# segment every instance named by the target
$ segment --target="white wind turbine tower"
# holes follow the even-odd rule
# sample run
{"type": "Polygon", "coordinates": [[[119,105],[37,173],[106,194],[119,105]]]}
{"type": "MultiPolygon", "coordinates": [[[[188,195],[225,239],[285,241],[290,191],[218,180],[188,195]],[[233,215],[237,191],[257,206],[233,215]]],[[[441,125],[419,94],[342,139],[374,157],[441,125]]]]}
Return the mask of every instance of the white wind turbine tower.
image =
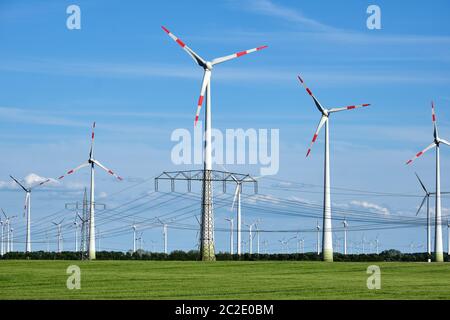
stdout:
{"type": "Polygon", "coordinates": [[[92,127],[91,141],[91,145],[89,155],[89,159],[77,167],[68,171],[65,176],[64,174],[57,179],[63,179],[67,175],[69,175],[84,167],[90,166],[91,170],[90,183],[90,200],[89,223],[89,259],[93,261],[96,257],[96,243],[95,220],[95,181],[94,177],[95,169],[95,165],[101,168],[118,179],[123,181],[123,179],[111,170],[106,167],[94,158],[94,137],[95,121],[92,127]]]}
{"type": "Polygon", "coordinates": [[[58,223],[52,222],[57,228],[57,249],[58,253],[61,253],[62,251],[62,238],[61,229],[61,225],[64,219],[63,219],[58,223]]]}
{"type": "Polygon", "coordinates": [[[173,34],[166,28],[163,25],[162,28],[175,42],[183,48],[204,71],[203,81],[202,82],[200,96],[198,100],[196,114],[194,122],[194,127],[199,119],[200,111],[206,96],[205,120],[204,168],[204,173],[202,193],[202,222],[201,247],[200,249],[202,260],[215,260],[214,240],[213,235],[214,231],[212,193],[213,193],[211,180],[212,160],[211,134],[212,126],[211,120],[212,116],[211,105],[211,76],[213,68],[216,65],[242,56],[254,52],[261,50],[268,46],[263,46],[214,59],[211,61],[206,61],[185,44],[185,43],[173,34]]]}
{"type": "Polygon", "coordinates": [[[26,194],[25,196],[24,213],[24,217],[26,216],[27,221],[26,230],[26,252],[31,252],[31,230],[30,232],[31,224],[31,194],[32,190],[36,187],[38,187],[50,181],[50,179],[48,179],[37,184],[31,187],[27,188],[11,175],[10,174],[11,179],[12,179],[24,190],[26,194]]]}
{"type": "Polygon", "coordinates": [[[133,235],[133,253],[137,252],[136,251],[136,232],[137,228],[136,224],[134,224],[132,225],[133,235]]]}
{"type": "Polygon", "coordinates": [[[4,254],[4,224],[3,219],[2,221],[0,217],[1,236],[1,239],[0,254],[2,257],[4,254]]]}
{"type": "Polygon", "coordinates": [[[255,223],[251,223],[253,224],[244,224],[249,227],[249,254],[252,255],[253,241],[252,243],[253,238],[253,234],[252,231],[253,227],[257,224],[255,223]]]}
{"type": "Polygon", "coordinates": [[[168,254],[168,245],[167,247],[168,239],[168,232],[167,223],[165,223],[158,218],[157,220],[158,220],[163,227],[163,231],[164,249],[164,253],[167,254],[168,254]]]}
{"type": "Polygon", "coordinates": [[[435,214],[435,262],[443,262],[443,247],[442,228],[441,205],[441,199],[440,176],[440,143],[450,146],[450,142],[446,140],[440,138],[438,134],[438,130],[436,122],[436,116],[434,106],[434,102],[431,103],[432,109],[432,119],[434,132],[433,133],[434,141],[427,147],[423,150],[416,154],[415,157],[407,161],[406,164],[410,164],[416,159],[423,155],[425,152],[434,147],[436,148],[436,181],[435,214]]]}
{"type": "Polygon", "coordinates": [[[317,242],[316,246],[317,250],[317,255],[320,255],[320,232],[321,228],[318,221],[317,222],[316,228],[317,232],[317,242]]]}
{"type": "Polygon", "coordinates": [[[236,182],[236,187],[231,209],[232,211],[236,203],[237,215],[237,254],[241,256],[241,247],[242,243],[241,236],[241,227],[242,223],[241,210],[241,200],[242,186],[242,182],[238,180],[232,175],[231,174],[232,179],[236,182]]]}
{"type": "Polygon", "coordinates": [[[10,231],[10,251],[13,252],[14,250],[14,229],[12,226],[9,231],[10,231]]]}
{"type": "Polygon", "coordinates": [[[344,255],[347,255],[347,232],[348,224],[345,218],[344,219],[343,223],[344,231],[344,255]]]}
{"type": "Polygon", "coordinates": [[[230,222],[230,254],[233,255],[234,253],[234,248],[233,239],[234,219],[232,218],[225,218],[226,221],[230,222]]]}
{"type": "Polygon", "coordinates": [[[73,223],[73,224],[75,231],[75,252],[78,252],[78,228],[79,224],[77,220],[77,214],[73,223]]]}
{"type": "Polygon", "coordinates": [[[333,261],[332,229],[331,212],[330,180],[329,146],[329,117],[332,113],[369,106],[371,104],[351,105],[346,107],[325,109],[312,93],[310,89],[305,84],[302,78],[299,75],[298,78],[308,93],[312,98],[317,108],[321,114],[321,118],[312,140],[311,145],[307,152],[306,157],[308,157],[321,129],[325,124],[325,144],[324,167],[324,194],[323,217],[323,239],[322,243],[323,261],[333,261]]]}

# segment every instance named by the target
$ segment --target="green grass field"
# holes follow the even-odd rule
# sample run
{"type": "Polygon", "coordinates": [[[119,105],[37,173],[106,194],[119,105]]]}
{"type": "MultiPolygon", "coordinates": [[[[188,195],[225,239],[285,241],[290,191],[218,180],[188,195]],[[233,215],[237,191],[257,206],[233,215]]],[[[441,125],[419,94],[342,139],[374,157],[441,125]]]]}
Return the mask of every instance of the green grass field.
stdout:
{"type": "Polygon", "coordinates": [[[46,261],[2,260],[0,264],[0,299],[450,299],[450,263],[438,264],[417,263],[334,263],[312,262],[217,262],[214,263],[164,261],[46,261]],[[66,268],[73,263],[81,268],[81,290],[68,290],[66,286],[67,275],[66,268]],[[368,290],[366,284],[368,276],[366,269],[370,264],[375,264],[381,267],[381,290],[368,290]]]}

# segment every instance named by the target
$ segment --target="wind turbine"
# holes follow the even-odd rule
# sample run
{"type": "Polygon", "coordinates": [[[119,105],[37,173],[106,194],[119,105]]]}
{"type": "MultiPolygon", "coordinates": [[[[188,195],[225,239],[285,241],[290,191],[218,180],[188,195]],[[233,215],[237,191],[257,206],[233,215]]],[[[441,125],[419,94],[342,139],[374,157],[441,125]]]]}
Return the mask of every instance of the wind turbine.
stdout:
{"type": "Polygon", "coordinates": [[[162,222],[158,217],[157,219],[163,227],[163,231],[164,247],[164,253],[167,254],[168,254],[167,246],[168,238],[167,240],[168,236],[167,223],[162,222]]]}
{"type": "Polygon", "coordinates": [[[61,225],[64,219],[63,219],[58,223],[52,222],[57,228],[57,249],[58,253],[61,253],[62,249],[62,240],[61,229],[61,225]]]}
{"type": "Polygon", "coordinates": [[[25,196],[24,213],[24,217],[26,216],[27,220],[26,235],[26,252],[31,252],[31,230],[30,232],[31,224],[31,191],[36,187],[38,187],[50,181],[50,179],[48,179],[37,184],[31,187],[27,188],[11,175],[10,174],[11,179],[12,179],[24,190],[26,194],[25,196]]]}
{"type": "Polygon", "coordinates": [[[234,219],[232,218],[225,218],[226,221],[230,222],[230,254],[232,255],[234,254],[234,250],[233,237],[234,219]]]}
{"type": "Polygon", "coordinates": [[[136,251],[136,231],[137,227],[135,223],[134,222],[132,226],[133,232],[133,253],[137,252],[136,251]]]}
{"type": "Polygon", "coordinates": [[[348,224],[345,218],[344,219],[343,223],[344,231],[344,255],[347,255],[347,232],[348,224]]]}
{"type": "Polygon", "coordinates": [[[12,242],[11,231],[11,219],[18,217],[16,216],[18,215],[11,216],[7,216],[4,210],[2,208],[1,210],[2,212],[5,217],[5,223],[4,221],[7,236],[7,240],[6,244],[5,253],[12,251],[12,245],[11,240],[12,242]]]}
{"type": "Polygon", "coordinates": [[[379,253],[379,235],[377,235],[375,241],[376,254],[378,255],[379,253]]]}
{"type": "Polygon", "coordinates": [[[325,125],[325,145],[324,168],[324,193],[323,216],[323,234],[322,249],[324,261],[333,261],[332,229],[331,212],[330,180],[329,146],[329,117],[332,113],[369,106],[371,104],[351,105],[346,107],[326,109],[321,104],[306,85],[301,77],[297,76],[299,80],[313,100],[317,108],[321,114],[321,118],[311,143],[310,147],[307,152],[306,157],[308,157],[322,127],[325,125]]]}
{"type": "Polygon", "coordinates": [[[89,259],[93,261],[96,257],[96,247],[95,243],[96,239],[95,226],[95,202],[94,198],[95,190],[95,184],[94,180],[95,166],[97,166],[106,171],[106,172],[120,180],[124,180],[111,170],[106,167],[94,158],[94,137],[95,121],[92,127],[91,141],[91,145],[89,155],[89,159],[77,167],[68,171],[67,171],[66,175],[61,175],[58,179],[63,179],[67,175],[69,175],[84,167],[90,166],[91,170],[90,183],[90,205],[89,228],[89,259]]]}
{"type": "Polygon", "coordinates": [[[0,254],[2,257],[4,254],[4,224],[3,219],[2,221],[0,217],[1,236],[1,239],[0,254]]]}
{"type": "Polygon", "coordinates": [[[76,214],[75,219],[73,223],[75,231],[75,252],[78,252],[78,228],[79,224],[77,220],[77,216],[76,214]]]}
{"type": "Polygon", "coordinates": [[[441,205],[441,199],[440,176],[440,143],[450,146],[450,142],[444,139],[441,139],[438,134],[438,129],[437,127],[435,110],[433,101],[431,103],[432,111],[433,133],[434,140],[430,145],[423,150],[418,153],[411,159],[406,162],[407,165],[411,163],[416,159],[423,155],[425,152],[434,147],[436,148],[436,181],[435,214],[435,262],[443,262],[443,249],[442,228],[441,205]]]}
{"type": "Polygon", "coordinates": [[[421,186],[425,193],[425,195],[418,210],[417,211],[416,216],[420,213],[421,209],[423,206],[425,201],[426,201],[427,209],[427,249],[428,255],[430,258],[431,254],[431,227],[430,218],[429,201],[430,196],[434,193],[428,191],[423,183],[417,173],[415,173],[416,176],[421,186]]]}
{"type": "Polygon", "coordinates": [[[232,211],[236,203],[237,215],[237,254],[241,256],[241,241],[242,243],[241,236],[241,226],[242,222],[241,215],[241,198],[242,186],[242,182],[237,179],[232,175],[231,174],[232,179],[236,182],[236,187],[231,209],[232,211]]]}
{"type": "Polygon", "coordinates": [[[211,61],[206,61],[185,44],[184,42],[173,34],[166,28],[163,25],[162,28],[177,44],[181,46],[204,71],[203,80],[202,82],[200,96],[198,100],[196,114],[194,122],[195,127],[199,118],[200,111],[206,96],[205,121],[204,166],[204,173],[202,193],[202,217],[201,251],[202,260],[215,260],[214,238],[213,237],[214,227],[213,222],[212,185],[211,181],[212,159],[211,134],[212,127],[211,120],[212,116],[211,105],[211,76],[213,68],[216,65],[242,56],[254,52],[261,50],[268,46],[263,46],[214,59],[211,61]]]}
{"type": "Polygon", "coordinates": [[[317,246],[316,244],[317,250],[317,255],[320,255],[320,232],[321,228],[318,221],[317,222],[316,228],[317,232],[317,246]]]}
{"type": "Polygon", "coordinates": [[[252,230],[255,225],[257,224],[255,223],[251,223],[253,224],[244,224],[249,227],[249,254],[252,255],[252,254],[253,242],[252,244],[253,237],[252,230]]]}

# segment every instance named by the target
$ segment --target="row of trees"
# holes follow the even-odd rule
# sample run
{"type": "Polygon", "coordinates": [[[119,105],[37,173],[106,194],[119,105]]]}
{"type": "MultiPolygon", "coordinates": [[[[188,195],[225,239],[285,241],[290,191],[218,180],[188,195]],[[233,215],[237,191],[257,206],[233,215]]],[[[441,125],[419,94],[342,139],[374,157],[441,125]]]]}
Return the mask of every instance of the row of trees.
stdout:
{"type": "MultiPolygon", "coordinates": [[[[174,251],[168,254],[138,250],[137,252],[103,251],[97,252],[97,260],[158,260],[181,261],[195,261],[199,259],[199,252],[195,250],[187,251],[174,251]]],[[[425,262],[429,258],[427,253],[405,253],[395,250],[387,250],[377,254],[351,254],[345,255],[338,253],[334,253],[334,261],[357,262],[396,261],[425,262]]],[[[233,260],[250,261],[318,261],[322,260],[322,256],[312,252],[301,254],[253,254],[251,255],[247,253],[240,256],[227,253],[220,252],[216,254],[216,259],[220,261],[229,261],[233,260]]],[[[10,252],[0,257],[0,259],[20,259],[43,260],[80,260],[84,257],[78,252],[68,251],[59,253],[53,252],[37,251],[32,253],[16,252],[10,252]]],[[[445,261],[450,261],[448,255],[444,255],[445,261]]]]}

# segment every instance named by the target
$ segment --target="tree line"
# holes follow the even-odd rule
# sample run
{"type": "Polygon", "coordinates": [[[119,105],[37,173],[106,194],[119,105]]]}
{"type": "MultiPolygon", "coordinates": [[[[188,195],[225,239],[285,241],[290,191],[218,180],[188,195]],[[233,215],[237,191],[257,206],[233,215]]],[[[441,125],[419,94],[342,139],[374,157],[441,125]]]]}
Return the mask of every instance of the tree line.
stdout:
{"type": "MultiPolygon", "coordinates": [[[[176,250],[168,254],[157,252],[151,252],[140,250],[135,252],[107,251],[97,251],[96,256],[97,260],[153,260],[176,261],[194,261],[199,260],[200,256],[199,251],[195,250],[187,251],[176,250]]],[[[422,262],[426,262],[429,257],[427,253],[403,253],[397,250],[384,250],[378,254],[348,254],[334,253],[334,261],[339,262],[380,262],[387,261],[422,262]]],[[[268,254],[252,254],[244,253],[239,256],[224,252],[220,252],[216,254],[216,260],[221,261],[318,261],[322,260],[322,256],[312,252],[302,254],[298,253],[280,254],[282,253],[268,254]]],[[[50,260],[82,260],[87,258],[79,252],[67,251],[59,253],[55,252],[38,251],[34,252],[9,252],[0,257],[3,260],[11,259],[50,260]]],[[[443,255],[446,262],[450,261],[448,253],[443,255]]]]}

